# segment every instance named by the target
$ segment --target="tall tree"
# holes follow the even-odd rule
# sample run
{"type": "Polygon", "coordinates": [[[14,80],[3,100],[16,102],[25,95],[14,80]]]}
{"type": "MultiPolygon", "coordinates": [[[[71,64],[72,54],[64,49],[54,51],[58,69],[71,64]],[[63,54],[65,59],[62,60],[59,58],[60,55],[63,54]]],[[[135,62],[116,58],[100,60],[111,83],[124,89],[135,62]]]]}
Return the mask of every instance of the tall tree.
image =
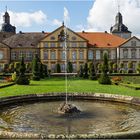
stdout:
{"type": "Polygon", "coordinates": [[[43,80],[44,76],[43,65],[40,61],[40,78],[42,78],[43,80]]]}
{"type": "Polygon", "coordinates": [[[89,68],[89,79],[94,80],[96,80],[96,74],[95,70],[94,65],[93,63],[90,63],[89,68]]]}
{"type": "Polygon", "coordinates": [[[88,64],[86,62],[84,66],[83,78],[88,79],[88,64]]]}
{"type": "Polygon", "coordinates": [[[68,73],[72,73],[73,71],[73,66],[71,62],[68,62],[67,67],[67,71],[68,73]]]}
{"type": "Polygon", "coordinates": [[[84,73],[83,67],[84,66],[80,65],[79,76],[79,77],[83,77],[83,71],[84,73]]]}
{"type": "Polygon", "coordinates": [[[61,68],[59,63],[57,63],[56,66],[56,71],[57,73],[61,73],[61,68]]]}
{"type": "Polygon", "coordinates": [[[108,84],[111,84],[111,82],[110,78],[107,73],[108,73],[109,69],[108,64],[108,56],[105,52],[104,56],[104,60],[102,68],[102,72],[98,81],[99,81],[100,84],[106,84],[104,85],[108,84]]]}
{"type": "Polygon", "coordinates": [[[29,82],[29,80],[25,75],[26,68],[24,62],[24,58],[22,57],[19,69],[19,76],[16,81],[17,84],[22,85],[29,85],[30,80],[29,82]]]}
{"type": "Polygon", "coordinates": [[[32,65],[32,79],[35,81],[39,81],[40,79],[40,75],[39,62],[38,55],[36,54],[33,60],[32,65]]]}

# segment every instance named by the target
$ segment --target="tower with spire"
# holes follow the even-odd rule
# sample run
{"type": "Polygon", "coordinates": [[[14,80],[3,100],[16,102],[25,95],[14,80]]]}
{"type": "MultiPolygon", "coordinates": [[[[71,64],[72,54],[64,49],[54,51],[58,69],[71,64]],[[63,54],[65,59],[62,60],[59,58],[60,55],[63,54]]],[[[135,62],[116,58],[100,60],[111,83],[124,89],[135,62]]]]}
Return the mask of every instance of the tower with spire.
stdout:
{"type": "Polygon", "coordinates": [[[6,10],[4,15],[3,16],[3,23],[1,28],[1,32],[7,32],[12,33],[16,33],[16,27],[11,25],[10,22],[10,17],[8,12],[7,11],[7,7],[6,5],[6,10]]]}
{"type": "Polygon", "coordinates": [[[115,19],[115,25],[110,28],[110,33],[111,33],[120,37],[127,39],[131,37],[131,31],[128,30],[128,27],[123,24],[123,18],[121,13],[120,12],[120,6],[118,6],[118,12],[115,19]]]}

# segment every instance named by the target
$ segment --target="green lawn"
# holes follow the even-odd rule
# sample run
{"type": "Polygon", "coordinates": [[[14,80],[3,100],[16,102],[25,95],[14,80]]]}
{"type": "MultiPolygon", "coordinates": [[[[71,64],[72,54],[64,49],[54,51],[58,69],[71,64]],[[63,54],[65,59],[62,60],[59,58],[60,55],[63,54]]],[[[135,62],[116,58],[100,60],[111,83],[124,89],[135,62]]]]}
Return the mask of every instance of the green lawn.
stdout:
{"type": "MultiPolygon", "coordinates": [[[[55,92],[65,92],[65,83],[64,78],[50,78],[52,79],[48,79],[39,81],[31,81],[30,85],[28,86],[15,85],[8,87],[0,89],[0,97],[11,96],[15,95],[32,94],[38,93],[38,94],[42,93],[55,92]]],[[[68,92],[81,92],[104,93],[117,94],[135,96],[140,96],[140,90],[136,90],[121,86],[113,85],[102,85],[98,84],[98,81],[85,80],[81,79],[76,79],[76,78],[74,79],[69,79],[68,82],[68,92]]]]}

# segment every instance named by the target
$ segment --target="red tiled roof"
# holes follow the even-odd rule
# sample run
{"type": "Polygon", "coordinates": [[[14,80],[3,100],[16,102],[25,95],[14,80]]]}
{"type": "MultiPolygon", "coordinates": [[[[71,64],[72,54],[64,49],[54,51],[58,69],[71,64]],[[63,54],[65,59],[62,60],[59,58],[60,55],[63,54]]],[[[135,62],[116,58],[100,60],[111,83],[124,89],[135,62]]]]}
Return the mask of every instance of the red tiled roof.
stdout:
{"type": "Polygon", "coordinates": [[[114,47],[113,48],[117,47],[125,41],[127,40],[120,37],[107,33],[99,32],[78,32],[78,34],[88,40],[89,42],[88,41],[89,45],[91,45],[96,47],[105,48],[110,48],[114,47]]]}

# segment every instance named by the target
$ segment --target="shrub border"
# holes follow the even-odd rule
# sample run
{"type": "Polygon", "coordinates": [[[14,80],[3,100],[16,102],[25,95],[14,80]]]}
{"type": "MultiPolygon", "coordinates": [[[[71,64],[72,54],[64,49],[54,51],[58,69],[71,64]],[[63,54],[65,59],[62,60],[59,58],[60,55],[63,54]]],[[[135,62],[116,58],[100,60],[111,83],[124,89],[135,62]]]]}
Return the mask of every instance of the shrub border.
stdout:
{"type": "MultiPolygon", "coordinates": [[[[47,135],[43,135],[39,133],[38,134],[34,133],[18,132],[12,132],[0,131],[0,138],[13,138],[13,139],[17,138],[21,139],[22,138],[30,139],[28,138],[43,139],[41,138],[50,139],[95,139],[99,138],[99,139],[103,138],[106,139],[110,139],[115,138],[113,139],[126,138],[140,138],[140,130],[137,131],[127,132],[107,133],[105,134],[77,134],[65,135],[61,134],[59,135],[51,134],[47,135]]],[[[12,96],[1,98],[0,99],[0,107],[4,107],[16,104],[25,103],[31,103],[31,101],[35,102],[40,101],[45,101],[64,100],[65,98],[65,93],[49,93],[45,94],[41,93],[43,94],[33,94],[17,96],[12,96]]],[[[140,98],[128,96],[118,95],[107,94],[101,93],[68,93],[68,97],[73,99],[74,100],[97,100],[106,101],[117,102],[140,106],[140,98]]]]}
{"type": "Polygon", "coordinates": [[[0,86],[0,88],[8,87],[16,84],[13,82],[11,83],[6,84],[6,83],[0,86]]]}

